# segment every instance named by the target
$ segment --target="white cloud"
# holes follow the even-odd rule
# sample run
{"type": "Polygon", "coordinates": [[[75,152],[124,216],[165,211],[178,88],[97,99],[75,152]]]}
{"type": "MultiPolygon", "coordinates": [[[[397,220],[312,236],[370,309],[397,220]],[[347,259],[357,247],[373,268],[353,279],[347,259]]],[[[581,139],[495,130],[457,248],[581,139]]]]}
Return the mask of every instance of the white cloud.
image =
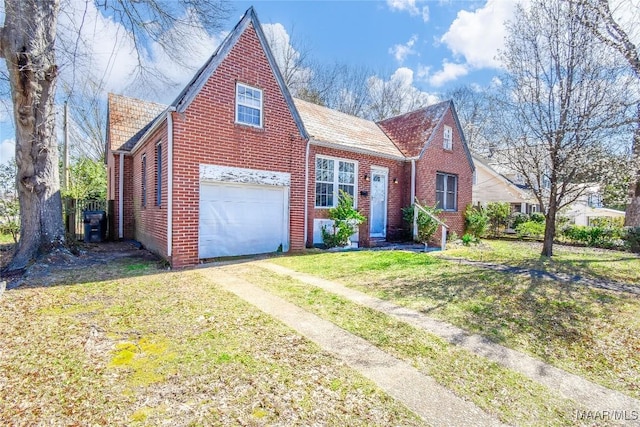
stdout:
{"type": "Polygon", "coordinates": [[[273,24],[263,24],[262,27],[277,64],[285,78],[289,83],[289,88],[294,92],[308,82],[312,73],[311,69],[303,66],[300,62],[303,59],[300,52],[295,49],[291,42],[291,38],[283,25],[279,23],[273,24]]]}
{"type": "Polygon", "coordinates": [[[0,164],[6,163],[15,158],[15,139],[4,139],[0,144],[0,164]]]}
{"type": "Polygon", "coordinates": [[[389,53],[393,55],[397,61],[401,63],[405,60],[407,56],[412,55],[418,53],[413,48],[418,39],[418,35],[413,35],[406,44],[397,44],[390,48],[389,49],[389,53]]]}
{"type": "Polygon", "coordinates": [[[449,62],[445,60],[443,63],[442,69],[428,76],[428,80],[431,85],[435,87],[439,87],[451,81],[453,81],[468,74],[470,70],[466,64],[458,64],[449,62]]]}
{"type": "Polygon", "coordinates": [[[414,71],[406,67],[399,67],[386,81],[377,76],[373,76],[369,78],[368,82],[370,94],[373,99],[381,99],[392,94],[402,105],[397,106],[399,111],[407,112],[416,108],[416,105],[427,105],[435,103],[439,101],[438,96],[421,90],[414,86],[414,71]]]}
{"type": "Polygon", "coordinates": [[[441,40],[454,54],[463,56],[468,65],[474,68],[499,68],[500,64],[496,57],[499,49],[503,48],[506,31],[504,23],[512,17],[517,3],[512,1],[488,0],[483,7],[472,11],[460,10],[447,32],[442,36],[441,40]]]}
{"type": "Polygon", "coordinates": [[[421,15],[424,22],[428,22],[430,14],[429,11],[429,7],[425,5],[421,7],[417,5],[418,1],[414,0],[387,0],[387,4],[391,10],[396,11],[407,11],[410,15],[415,16],[421,15]]]}
{"type": "MultiPolygon", "coordinates": [[[[170,102],[193,75],[194,71],[209,58],[221,40],[218,36],[210,37],[202,26],[190,25],[168,31],[169,37],[179,31],[188,34],[184,39],[188,40],[188,53],[180,63],[168,56],[156,42],[136,48],[132,35],[118,22],[104,15],[95,7],[94,2],[69,2],[59,17],[58,38],[58,52],[76,52],[72,57],[68,55],[62,59],[61,80],[71,82],[79,75],[88,74],[101,83],[105,92],[130,93],[138,89],[139,95],[149,99],[152,90],[156,89],[161,96],[160,102],[170,102]],[[132,86],[138,71],[140,63],[150,69],[160,70],[161,74],[174,84],[168,89],[165,82],[157,82],[157,87],[147,84],[142,89],[132,86]]],[[[185,52],[187,47],[181,47],[185,52]]]]}

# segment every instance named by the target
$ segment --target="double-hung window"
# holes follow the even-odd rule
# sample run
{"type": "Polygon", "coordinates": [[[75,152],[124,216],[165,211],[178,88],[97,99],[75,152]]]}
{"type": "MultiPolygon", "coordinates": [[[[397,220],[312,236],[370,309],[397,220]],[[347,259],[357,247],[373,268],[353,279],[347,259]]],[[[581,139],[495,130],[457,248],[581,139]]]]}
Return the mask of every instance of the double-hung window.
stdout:
{"type": "Polygon", "coordinates": [[[262,90],[238,83],[236,86],[236,123],[248,125],[256,127],[262,127],[263,113],[263,94],[262,90]]]}
{"type": "Polygon", "coordinates": [[[337,205],[339,195],[342,190],[350,195],[355,200],[356,163],[351,161],[320,157],[316,157],[316,198],[315,207],[333,207],[337,205]]]}
{"type": "Polygon", "coordinates": [[[457,185],[458,177],[455,175],[443,173],[436,173],[436,200],[437,208],[447,211],[457,211],[457,185]]]}
{"type": "Polygon", "coordinates": [[[449,126],[445,125],[444,127],[443,136],[443,148],[447,150],[452,150],[452,145],[453,135],[452,128],[449,126]]]}

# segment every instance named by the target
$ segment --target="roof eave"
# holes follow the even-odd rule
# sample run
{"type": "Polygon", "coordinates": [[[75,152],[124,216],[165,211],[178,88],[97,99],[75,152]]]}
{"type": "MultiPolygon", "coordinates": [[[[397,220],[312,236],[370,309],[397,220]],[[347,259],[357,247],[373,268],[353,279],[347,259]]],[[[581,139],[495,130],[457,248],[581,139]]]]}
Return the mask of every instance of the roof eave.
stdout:
{"type": "Polygon", "coordinates": [[[386,153],[382,153],[377,151],[367,149],[344,145],[337,143],[324,141],[312,138],[310,138],[309,141],[312,145],[335,149],[345,151],[361,154],[369,155],[398,161],[407,161],[412,160],[412,158],[408,158],[402,155],[398,156],[386,153]]]}

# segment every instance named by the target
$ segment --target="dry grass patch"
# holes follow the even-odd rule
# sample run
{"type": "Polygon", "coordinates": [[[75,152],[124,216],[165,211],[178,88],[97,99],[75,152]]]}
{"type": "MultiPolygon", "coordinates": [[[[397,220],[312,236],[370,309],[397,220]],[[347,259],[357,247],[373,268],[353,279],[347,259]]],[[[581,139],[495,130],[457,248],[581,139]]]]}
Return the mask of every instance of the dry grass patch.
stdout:
{"type": "MultiPolygon", "coordinates": [[[[310,425],[423,425],[419,419],[365,379],[286,327],[230,294],[210,284],[195,271],[171,273],[159,272],[154,263],[123,261],[103,268],[110,279],[83,283],[68,281],[57,286],[22,288],[6,292],[0,300],[0,409],[0,425],[310,425]],[[111,277],[118,271],[127,277],[111,277]]],[[[94,280],[102,270],[93,269],[94,280]]]]}

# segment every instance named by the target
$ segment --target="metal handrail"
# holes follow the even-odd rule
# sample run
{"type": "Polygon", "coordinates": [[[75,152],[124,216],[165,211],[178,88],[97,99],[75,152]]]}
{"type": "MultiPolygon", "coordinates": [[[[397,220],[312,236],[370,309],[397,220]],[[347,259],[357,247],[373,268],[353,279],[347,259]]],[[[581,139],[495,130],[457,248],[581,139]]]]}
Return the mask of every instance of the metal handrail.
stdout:
{"type": "MultiPolygon", "coordinates": [[[[414,212],[413,223],[413,237],[415,241],[418,235],[418,226],[417,222],[418,216],[418,210],[420,210],[435,220],[438,224],[442,226],[441,245],[441,250],[444,251],[446,247],[446,239],[448,227],[443,221],[438,218],[428,211],[418,203],[418,199],[416,198],[414,203],[414,207],[413,214],[414,212]]],[[[425,241],[425,251],[427,247],[427,243],[425,241]]]]}

